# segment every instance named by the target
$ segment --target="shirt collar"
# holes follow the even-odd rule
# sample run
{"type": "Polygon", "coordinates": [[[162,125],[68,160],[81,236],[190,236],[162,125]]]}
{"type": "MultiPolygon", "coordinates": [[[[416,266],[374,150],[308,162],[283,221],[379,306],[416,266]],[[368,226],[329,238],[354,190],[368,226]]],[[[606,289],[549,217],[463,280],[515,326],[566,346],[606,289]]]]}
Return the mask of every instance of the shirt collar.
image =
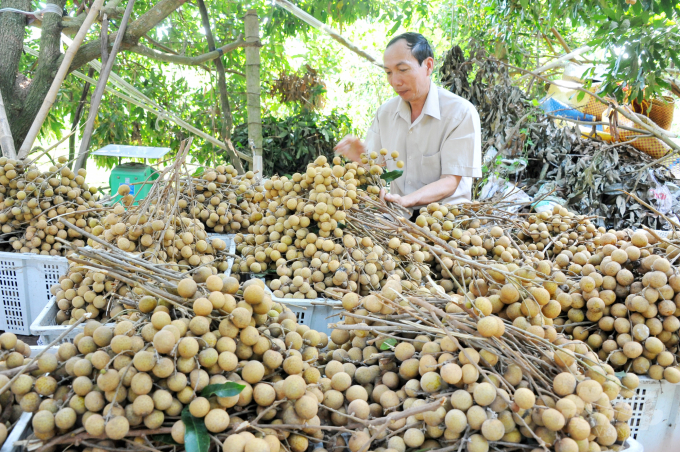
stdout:
{"type": "MultiPolygon", "coordinates": [[[[423,109],[422,113],[430,116],[438,120],[441,119],[439,102],[438,89],[432,80],[430,83],[430,88],[423,109]]],[[[398,106],[396,110],[395,114],[400,116],[410,124],[411,122],[411,112],[410,107],[407,102],[400,98],[398,106]]]]}

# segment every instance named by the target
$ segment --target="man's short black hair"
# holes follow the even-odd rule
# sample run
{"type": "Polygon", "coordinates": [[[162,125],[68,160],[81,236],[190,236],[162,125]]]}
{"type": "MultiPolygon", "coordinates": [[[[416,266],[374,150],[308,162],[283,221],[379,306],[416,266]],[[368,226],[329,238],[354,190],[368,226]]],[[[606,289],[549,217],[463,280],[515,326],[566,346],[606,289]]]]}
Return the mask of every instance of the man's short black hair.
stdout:
{"type": "Polygon", "coordinates": [[[386,48],[388,48],[400,40],[405,40],[413,55],[421,66],[428,57],[434,58],[433,50],[429,42],[422,34],[413,32],[406,32],[391,39],[386,48]]]}

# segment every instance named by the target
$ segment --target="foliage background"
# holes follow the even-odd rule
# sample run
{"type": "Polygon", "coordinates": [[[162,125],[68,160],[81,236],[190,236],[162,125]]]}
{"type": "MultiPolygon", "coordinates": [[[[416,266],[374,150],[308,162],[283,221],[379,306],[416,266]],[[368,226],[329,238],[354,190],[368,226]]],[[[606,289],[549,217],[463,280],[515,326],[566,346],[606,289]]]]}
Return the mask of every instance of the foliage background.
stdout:
{"type": "MultiPolygon", "coordinates": [[[[608,67],[602,89],[621,100],[626,96],[641,96],[643,92],[660,92],[670,88],[668,72],[677,64],[679,2],[670,0],[638,0],[633,6],[622,0],[583,2],[575,0],[366,0],[344,1],[298,0],[297,5],[338,30],[361,48],[378,57],[392,35],[405,31],[418,31],[428,36],[439,57],[455,42],[467,51],[474,40],[496,56],[515,66],[532,69],[565,52],[556,37],[558,33],[572,50],[587,44],[595,48],[581,62],[599,62],[608,67]]],[[[281,72],[294,72],[307,64],[320,72],[327,89],[325,108],[317,114],[332,117],[334,110],[345,117],[332,135],[335,140],[340,130],[363,135],[379,105],[393,95],[381,70],[266,0],[214,0],[207,3],[218,46],[233,41],[244,31],[241,19],[249,7],[256,9],[261,20],[261,78],[263,115],[270,127],[279,128],[285,124],[299,128],[307,127],[309,117],[296,124],[299,106],[282,103],[270,93],[272,84],[281,72]]],[[[222,120],[214,66],[211,62],[205,68],[172,65],[130,53],[121,53],[113,70],[142,92],[202,130],[218,138],[222,120]]],[[[186,132],[170,123],[110,95],[106,95],[99,113],[92,150],[113,142],[177,148],[180,141],[188,136],[186,132]]],[[[208,52],[197,6],[188,2],[149,34],[152,39],[184,55],[191,56],[208,52]]],[[[84,83],[69,75],[42,132],[41,142],[48,146],[68,132],[84,83]]],[[[239,49],[224,55],[223,61],[227,70],[227,85],[236,131],[242,131],[245,123],[245,78],[238,74],[245,71],[245,51],[239,49]]],[[[192,156],[196,164],[213,164],[226,160],[221,151],[200,139],[195,139],[192,156]]],[[[265,145],[265,162],[284,153],[289,156],[288,145],[276,139],[265,145]]],[[[98,158],[95,165],[106,170],[117,164],[114,159],[98,158]]],[[[20,69],[29,73],[36,59],[25,55],[20,69]]],[[[156,2],[139,0],[135,5],[136,15],[156,2]]],[[[35,30],[25,42],[36,50],[40,47],[35,30]]],[[[68,153],[68,146],[65,142],[51,156],[68,153]]],[[[532,95],[541,96],[543,86],[532,84],[532,95]]],[[[67,1],[67,10],[73,10],[73,1],[67,1]]],[[[91,163],[89,169],[105,175],[91,163]]],[[[560,71],[552,71],[549,76],[558,77],[560,71]]],[[[81,127],[87,116],[87,108],[81,120],[81,127]]],[[[95,26],[93,37],[100,32],[95,26]]]]}

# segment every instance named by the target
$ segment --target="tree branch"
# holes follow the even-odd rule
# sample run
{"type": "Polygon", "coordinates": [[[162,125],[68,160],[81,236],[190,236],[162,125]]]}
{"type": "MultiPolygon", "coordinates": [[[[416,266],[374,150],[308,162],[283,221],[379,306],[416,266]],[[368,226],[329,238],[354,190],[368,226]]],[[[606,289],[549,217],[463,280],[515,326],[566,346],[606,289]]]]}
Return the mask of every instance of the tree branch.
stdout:
{"type": "Polygon", "coordinates": [[[255,46],[258,47],[262,45],[258,42],[246,42],[239,37],[237,41],[221,47],[211,52],[206,53],[202,55],[191,57],[160,52],[150,48],[140,45],[134,45],[127,50],[147,57],[159,61],[176,64],[185,65],[199,65],[216,59],[220,56],[220,52],[227,53],[236,49],[255,46]]]}
{"type": "MultiPolygon", "coordinates": [[[[122,42],[120,50],[126,50],[137,44],[138,40],[166,18],[174,11],[183,5],[188,0],[160,0],[159,2],[129,25],[122,42]]],[[[100,40],[97,39],[82,46],[73,61],[70,67],[70,71],[76,70],[91,61],[101,56],[101,47],[100,40]]],[[[118,32],[110,34],[109,42],[115,41],[118,32]]]]}
{"type": "Polygon", "coordinates": [[[85,160],[88,155],[88,151],[92,134],[94,130],[94,124],[102,97],[104,93],[107,82],[115,61],[121,42],[125,35],[126,28],[136,0],[128,0],[126,10],[120,25],[119,32],[112,49],[101,72],[95,91],[91,99],[88,117],[81,141],[81,144],[78,157],[74,165],[75,172],[84,167],[85,160]]]}

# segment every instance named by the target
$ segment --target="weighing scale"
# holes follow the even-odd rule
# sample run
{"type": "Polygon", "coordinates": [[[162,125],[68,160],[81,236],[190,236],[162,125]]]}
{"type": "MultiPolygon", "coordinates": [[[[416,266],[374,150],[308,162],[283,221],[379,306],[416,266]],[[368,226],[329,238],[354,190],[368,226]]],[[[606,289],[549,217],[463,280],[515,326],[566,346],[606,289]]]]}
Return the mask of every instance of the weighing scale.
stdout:
{"type": "Polygon", "coordinates": [[[111,172],[109,179],[109,184],[114,203],[118,201],[121,197],[118,193],[118,188],[122,185],[128,185],[130,188],[130,194],[136,197],[134,205],[139,203],[149,192],[154,180],[158,178],[159,174],[155,169],[145,163],[133,162],[120,163],[123,158],[160,159],[172,149],[163,147],[155,147],[124,145],[110,144],[92,153],[90,155],[116,157],[119,157],[119,163],[111,172]]]}

